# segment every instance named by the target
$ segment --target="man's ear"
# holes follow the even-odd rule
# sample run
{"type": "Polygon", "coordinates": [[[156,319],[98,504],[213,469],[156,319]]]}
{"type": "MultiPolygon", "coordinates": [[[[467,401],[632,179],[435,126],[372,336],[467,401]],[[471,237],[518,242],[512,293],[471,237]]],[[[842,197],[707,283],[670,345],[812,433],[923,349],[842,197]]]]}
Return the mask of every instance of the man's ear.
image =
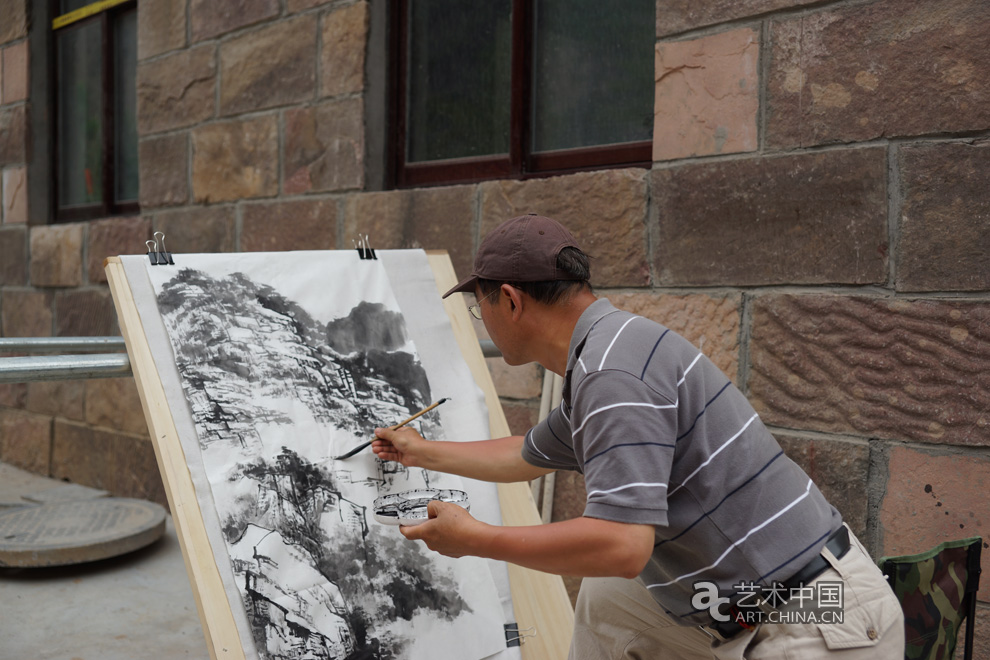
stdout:
{"type": "Polygon", "coordinates": [[[509,300],[512,320],[517,320],[521,314],[523,309],[524,296],[521,291],[507,284],[503,284],[501,294],[506,296],[509,300]]]}

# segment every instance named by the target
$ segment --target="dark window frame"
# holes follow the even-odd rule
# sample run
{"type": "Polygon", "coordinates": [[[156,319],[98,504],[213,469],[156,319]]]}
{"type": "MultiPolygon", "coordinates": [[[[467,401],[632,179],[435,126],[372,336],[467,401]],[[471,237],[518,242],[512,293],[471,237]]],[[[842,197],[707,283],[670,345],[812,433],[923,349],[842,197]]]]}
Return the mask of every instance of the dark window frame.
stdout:
{"type": "Polygon", "coordinates": [[[111,216],[134,215],[140,213],[139,201],[115,202],[116,133],[115,128],[115,72],[113,18],[128,11],[137,10],[137,0],[127,0],[100,10],[93,14],[73,21],[67,25],[55,28],[52,23],[72,13],[60,14],[59,0],[49,0],[50,15],[55,19],[46,26],[51,35],[51,57],[48,64],[48,71],[51,82],[50,97],[49,130],[52,137],[51,146],[51,203],[53,222],[62,223],[97,219],[111,216]],[[59,47],[58,31],[79,26],[91,22],[101,22],[102,89],[101,94],[102,149],[103,153],[101,168],[102,202],[68,207],[60,207],[60,179],[59,144],[61,137],[58,124],[60,82],[58,77],[59,47]]]}
{"type": "Polygon", "coordinates": [[[495,179],[525,179],[546,177],[581,171],[628,167],[650,168],[652,164],[652,141],[646,141],[534,153],[530,151],[529,112],[531,105],[531,70],[533,7],[531,0],[512,0],[512,44],[509,154],[476,158],[468,158],[416,163],[406,163],[407,111],[406,104],[409,0],[395,0],[390,16],[390,85],[393,101],[390,105],[390,135],[387,158],[390,163],[390,183],[392,187],[403,188],[469,183],[495,179]]]}

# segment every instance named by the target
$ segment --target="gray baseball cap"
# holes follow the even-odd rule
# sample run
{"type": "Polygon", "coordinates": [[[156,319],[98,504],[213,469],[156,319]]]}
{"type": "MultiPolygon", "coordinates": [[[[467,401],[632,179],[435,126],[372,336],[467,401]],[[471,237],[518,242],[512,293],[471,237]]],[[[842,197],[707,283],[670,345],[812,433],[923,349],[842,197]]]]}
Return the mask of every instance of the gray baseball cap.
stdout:
{"type": "Polygon", "coordinates": [[[576,239],[563,225],[553,219],[535,214],[528,214],[505,221],[484,238],[476,255],[472,274],[444,294],[443,298],[457,292],[474,292],[478,278],[506,282],[537,282],[580,279],[568,273],[557,269],[557,257],[561,249],[568,247],[579,248],[576,239]]]}

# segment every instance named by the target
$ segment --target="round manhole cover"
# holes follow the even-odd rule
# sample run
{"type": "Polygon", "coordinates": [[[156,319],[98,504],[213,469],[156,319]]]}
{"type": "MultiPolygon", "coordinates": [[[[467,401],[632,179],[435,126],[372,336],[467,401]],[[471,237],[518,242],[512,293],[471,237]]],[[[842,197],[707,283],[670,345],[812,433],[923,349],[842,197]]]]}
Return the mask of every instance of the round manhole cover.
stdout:
{"type": "Polygon", "coordinates": [[[0,566],[23,567],[55,566],[93,561],[123,554],[148,545],[161,537],[165,529],[165,511],[160,505],[142,500],[122,498],[102,498],[75,502],[59,502],[0,511],[0,566]]]}

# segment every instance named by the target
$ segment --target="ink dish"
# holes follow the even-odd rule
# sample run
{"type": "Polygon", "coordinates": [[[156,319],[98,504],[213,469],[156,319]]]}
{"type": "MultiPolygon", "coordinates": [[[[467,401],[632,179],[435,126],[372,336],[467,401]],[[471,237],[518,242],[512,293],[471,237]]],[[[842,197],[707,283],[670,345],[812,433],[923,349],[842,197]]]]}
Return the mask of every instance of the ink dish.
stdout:
{"type": "Polygon", "coordinates": [[[376,521],[382,524],[409,526],[420,524],[428,520],[428,502],[436,500],[456,504],[470,511],[470,503],[467,495],[464,491],[451,489],[416,489],[387,495],[377,498],[374,503],[374,516],[376,521]]]}

